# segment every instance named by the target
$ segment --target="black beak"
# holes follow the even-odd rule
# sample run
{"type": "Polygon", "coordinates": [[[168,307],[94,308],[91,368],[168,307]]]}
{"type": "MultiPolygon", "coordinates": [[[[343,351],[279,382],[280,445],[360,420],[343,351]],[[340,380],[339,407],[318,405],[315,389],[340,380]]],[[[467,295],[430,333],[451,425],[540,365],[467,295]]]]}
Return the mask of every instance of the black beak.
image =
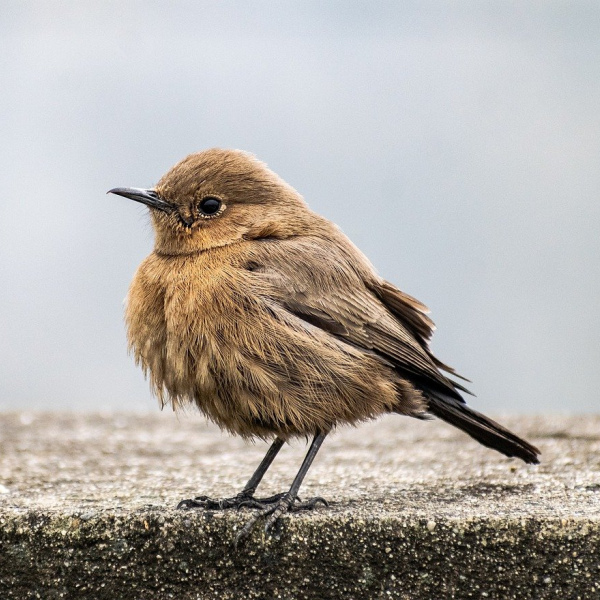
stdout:
{"type": "Polygon", "coordinates": [[[125,197],[144,204],[152,208],[166,212],[170,212],[173,210],[173,206],[160,197],[157,192],[151,189],[129,188],[113,188],[107,192],[125,197]]]}

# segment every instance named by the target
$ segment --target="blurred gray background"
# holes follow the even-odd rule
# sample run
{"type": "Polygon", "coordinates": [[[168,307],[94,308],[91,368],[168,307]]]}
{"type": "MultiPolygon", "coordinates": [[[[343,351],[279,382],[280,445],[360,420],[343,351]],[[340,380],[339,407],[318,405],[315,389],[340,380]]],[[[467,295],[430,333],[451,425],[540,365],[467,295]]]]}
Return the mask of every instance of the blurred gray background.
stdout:
{"type": "Polygon", "coordinates": [[[152,233],[145,207],[104,193],[114,186],[152,186],[169,167],[191,152],[214,146],[240,148],[253,152],[301,192],[312,208],[337,222],[388,279],[429,305],[438,327],[432,349],[474,381],[474,406],[488,412],[596,411],[600,410],[600,4],[594,1],[400,2],[307,1],[289,2],[2,2],[0,9],[0,409],[157,410],[144,379],[127,354],[121,306],[135,268],[152,247],[152,233]]]}

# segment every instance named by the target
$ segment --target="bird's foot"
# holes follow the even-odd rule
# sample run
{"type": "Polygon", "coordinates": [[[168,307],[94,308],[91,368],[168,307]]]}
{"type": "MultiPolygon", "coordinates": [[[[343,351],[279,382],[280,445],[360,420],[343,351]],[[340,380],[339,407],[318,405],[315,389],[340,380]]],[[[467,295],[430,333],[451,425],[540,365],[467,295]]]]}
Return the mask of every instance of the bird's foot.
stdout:
{"type": "Polygon", "coordinates": [[[297,512],[303,510],[312,510],[320,503],[328,507],[328,503],[323,497],[315,497],[305,502],[301,502],[296,496],[292,496],[288,491],[269,498],[269,502],[253,499],[248,500],[242,503],[239,507],[257,508],[261,510],[252,517],[244,526],[236,537],[236,546],[248,537],[255,524],[262,518],[266,518],[264,528],[266,534],[271,528],[280,517],[287,512],[297,512]]]}
{"type": "Polygon", "coordinates": [[[207,496],[199,496],[192,499],[183,500],[177,505],[177,509],[186,509],[203,508],[209,510],[223,510],[233,508],[239,509],[243,506],[251,506],[251,503],[257,503],[258,507],[263,508],[278,501],[283,497],[285,493],[281,493],[264,499],[255,499],[252,491],[242,491],[232,498],[218,499],[214,499],[207,496]]]}

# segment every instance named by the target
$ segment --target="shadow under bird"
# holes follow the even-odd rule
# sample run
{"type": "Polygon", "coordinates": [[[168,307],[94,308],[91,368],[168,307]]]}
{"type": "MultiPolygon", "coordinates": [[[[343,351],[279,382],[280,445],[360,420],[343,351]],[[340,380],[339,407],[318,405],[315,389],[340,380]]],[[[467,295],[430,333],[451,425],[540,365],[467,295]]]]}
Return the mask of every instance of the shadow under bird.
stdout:
{"type": "Polygon", "coordinates": [[[149,206],[155,235],[155,248],[136,271],[127,299],[126,316],[129,344],[160,402],[176,409],[192,404],[221,427],[245,438],[273,439],[270,449],[242,491],[235,498],[215,499],[203,496],[180,502],[182,508],[204,507],[213,510],[244,507],[259,509],[237,536],[244,539],[258,520],[264,517],[266,531],[285,512],[313,508],[322,498],[301,502],[297,492],[326,435],[339,424],[353,424],[391,412],[423,419],[434,415],[462,430],[482,444],[528,463],[538,463],[538,449],[492,420],[468,407],[461,393],[468,392],[456,379],[461,377],[434,356],[427,345],[434,329],[425,306],[377,275],[371,264],[336,225],[310,210],[300,194],[250,154],[235,150],[211,149],[188,156],[164,175],[154,189],[116,188],[109,191],[149,206]],[[257,487],[285,441],[295,436],[313,437],[310,448],[289,490],[265,499],[254,498],[257,487]]]}

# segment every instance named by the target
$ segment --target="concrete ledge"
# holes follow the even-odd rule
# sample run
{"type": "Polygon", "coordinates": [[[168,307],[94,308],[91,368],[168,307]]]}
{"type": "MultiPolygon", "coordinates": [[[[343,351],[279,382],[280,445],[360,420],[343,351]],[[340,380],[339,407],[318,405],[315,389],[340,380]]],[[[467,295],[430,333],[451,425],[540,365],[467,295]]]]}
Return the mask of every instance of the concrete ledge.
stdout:
{"type": "MultiPolygon", "coordinates": [[[[526,466],[484,449],[440,422],[422,423],[399,417],[383,419],[354,430],[344,429],[327,440],[303,488],[304,496],[320,494],[332,501],[332,508],[284,517],[272,537],[265,538],[259,529],[244,547],[234,550],[233,537],[250,513],[174,511],[177,500],[197,494],[232,495],[241,487],[265,451],[265,444],[247,446],[194,418],[168,415],[72,415],[6,414],[0,417],[0,598],[178,598],[187,599],[238,598],[600,598],[600,417],[506,418],[502,421],[541,446],[543,463],[538,467],[526,466]]],[[[264,495],[286,489],[306,450],[299,441],[281,452],[264,482],[264,495]]]]}

